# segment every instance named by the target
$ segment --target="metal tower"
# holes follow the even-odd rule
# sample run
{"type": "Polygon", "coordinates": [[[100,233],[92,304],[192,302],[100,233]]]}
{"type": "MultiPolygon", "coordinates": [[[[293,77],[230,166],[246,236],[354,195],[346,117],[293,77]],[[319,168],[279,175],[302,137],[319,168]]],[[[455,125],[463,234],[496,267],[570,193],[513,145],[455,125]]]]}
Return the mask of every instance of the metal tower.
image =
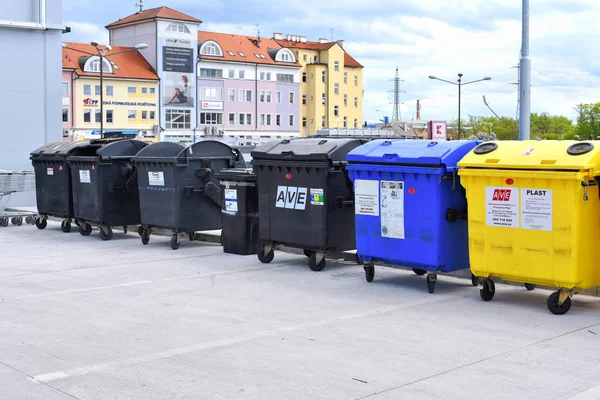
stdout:
{"type": "Polygon", "coordinates": [[[393,112],[392,121],[399,121],[401,118],[400,103],[401,105],[400,97],[400,93],[407,93],[400,89],[400,83],[405,81],[399,78],[398,66],[396,69],[395,78],[393,79],[394,85],[393,94],[394,92],[394,107],[393,112]]]}

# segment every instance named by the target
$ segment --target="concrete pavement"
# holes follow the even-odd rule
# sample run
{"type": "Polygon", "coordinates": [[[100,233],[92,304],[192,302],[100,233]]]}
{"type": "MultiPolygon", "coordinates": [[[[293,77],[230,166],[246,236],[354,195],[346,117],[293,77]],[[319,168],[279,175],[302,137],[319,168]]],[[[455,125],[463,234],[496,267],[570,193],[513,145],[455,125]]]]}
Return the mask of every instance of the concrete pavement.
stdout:
{"type": "Polygon", "coordinates": [[[62,233],[58,223],[52,221],[44,232],[30,226],[0,228],[0,399],[10,399],[449,399],[597,399],[600,389],[600,299],[575,295],[571,311],[566,316],[553,316],[544,305],[549,292],[499,284],[494,301],[485,304],[468,280],[440,276],[433,296],[427,292],[425,278],[404,270],[377,268],[374,283],[365,282],[363,268],[350,262],[328,260],[327,268],[318,274],[309,270],[304,256],[277,252],[273,264],[262,265],[254,255],[245,257],[223,254],[221,247],[215,244],[183,241],[180,250],[171,251],[168,237],[153,236],[149,245],[144,247],[135,233],[125,235],[116,231],[112,241],[101,241],[96,231],[89,237],[62,233]]]}

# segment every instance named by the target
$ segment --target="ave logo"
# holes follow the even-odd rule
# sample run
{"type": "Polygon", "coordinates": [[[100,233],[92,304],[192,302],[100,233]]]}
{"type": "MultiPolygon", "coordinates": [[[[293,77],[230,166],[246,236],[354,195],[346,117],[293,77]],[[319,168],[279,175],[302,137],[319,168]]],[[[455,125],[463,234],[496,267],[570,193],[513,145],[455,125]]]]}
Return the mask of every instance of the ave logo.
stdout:
{"type": "Polygon", "coordinates": [[[498,201],[509,202],[511,197],[512,191],[511,189],[495,189],[493,195],[492,200],[494,201],[498,201]]]}
{"type": "Polygon", "coordinates": [[[301,210],[305,210],[306,207],[308,188],[289,186],[278,186],[276,198],[276,207],[280,208],[301,210]]]}

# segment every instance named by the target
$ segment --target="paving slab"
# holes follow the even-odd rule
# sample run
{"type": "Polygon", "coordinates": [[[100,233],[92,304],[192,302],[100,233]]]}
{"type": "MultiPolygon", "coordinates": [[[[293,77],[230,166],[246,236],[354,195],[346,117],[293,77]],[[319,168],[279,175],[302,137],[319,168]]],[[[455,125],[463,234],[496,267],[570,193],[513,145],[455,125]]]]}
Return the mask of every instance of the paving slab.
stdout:
{"type": "Polygon", "coordinates": [[[116,233],[112,241],[102,241],[96,233],[86,238],[74,231],[65,235],[53,220],[43,232],[32,226],[0,228],[0,387],[5,388],[0,398],[67,399],[511,399],[593,399],[600,390],[600,298],[574,296],[572,310],[565,316],[553,316],[545,306],[548,290],[526,291],[523,287],[498,284],[495,300],[483,303],[468,279],[440,275],[434,294],[428,294],[425,278],[401,269],[377,268],[375,282],[366,283],[362,267],[348,261],[328,260],[326,269],[318,274],[308,269],[305,256],[278,251],[272,264],[261,264],[256,257],[225,254],[217,243],[184,241],[178,251],[171,250],[168,236],[153,236],[148,246],[143,246],[137,233],[116,233]]]}

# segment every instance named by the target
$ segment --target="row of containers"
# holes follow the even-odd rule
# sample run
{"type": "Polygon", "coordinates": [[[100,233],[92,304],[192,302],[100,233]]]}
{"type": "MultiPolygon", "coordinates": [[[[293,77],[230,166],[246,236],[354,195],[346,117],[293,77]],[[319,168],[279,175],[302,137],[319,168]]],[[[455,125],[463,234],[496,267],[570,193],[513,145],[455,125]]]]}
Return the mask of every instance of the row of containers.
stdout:
{"type": "Polygon", "coordinates": [[[178,249],[182,235],[193,237],[197,232],[222,228],[223,251],[236,254],[256,254],[262,263],[272,262],[278,244],[303,250],[313,271],[323,270],[328,254],[357,249],[357,262],[363,265],[367,282],[375,277],[375,264],[409,268],[419,275],[425,275],[429,292],[433,294],[438,272],[450,272],[470,268],[473,286],[478,286],[482,300],[491,301],[495,293],[493,277],[525,284],[528,291],[539,285],[560,288],[547,298],[548,310],[557,315],[568,313],[572,297],[577,291],[600,285],[600,270],[594,247],[600,225],[600,142],[518,141],[485,142],[469,141],[432,142],[422,141],[304,138],[269,142],[252,151],[253,169],[247,169],[242,153],[218,141],[202,141],[189,146],[163,142],[149,145],[136,140],[108,139],[46,145],[30,154],[35,170],[39,216],[35,225],[45,229],[48,217],[62,217],[62,231],[69,232],[74,222],[82,235],[89,235],[95,225],[102,239],[111,240],[114,227],[138,226],[142,243],[147,245],[154,229],[172,230],[171,248],[178,249]]]}

